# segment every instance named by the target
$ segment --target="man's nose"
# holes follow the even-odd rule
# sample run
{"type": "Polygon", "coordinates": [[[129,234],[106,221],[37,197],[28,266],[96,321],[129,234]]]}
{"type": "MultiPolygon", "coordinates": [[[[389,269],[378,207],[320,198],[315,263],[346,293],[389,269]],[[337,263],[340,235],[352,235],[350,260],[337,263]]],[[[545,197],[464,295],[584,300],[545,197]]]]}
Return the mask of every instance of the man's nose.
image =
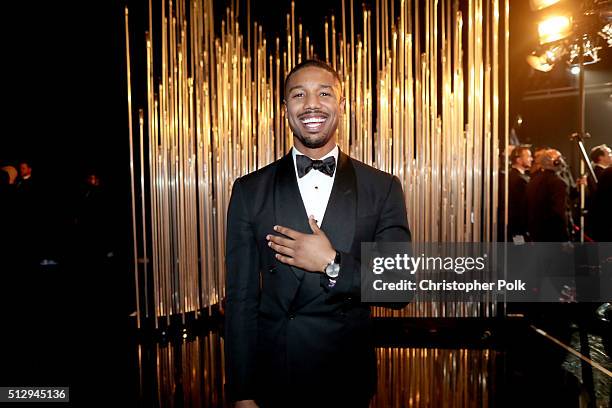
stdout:
{"type": "Polygon", "coordinates": [[[315,93],[311,93],[313,94],[309,94],[306,96],[305,105],[304,107],[307,109],[312,109],[319,108],[320,106],[320,100],[317,94],[315,93]]]}

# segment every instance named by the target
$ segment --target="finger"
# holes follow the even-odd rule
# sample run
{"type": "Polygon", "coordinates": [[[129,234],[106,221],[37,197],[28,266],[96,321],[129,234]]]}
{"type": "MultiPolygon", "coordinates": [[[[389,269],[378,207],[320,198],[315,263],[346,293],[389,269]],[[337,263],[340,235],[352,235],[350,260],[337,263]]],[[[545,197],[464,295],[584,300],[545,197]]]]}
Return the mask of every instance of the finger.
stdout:
{"type": "Polygon", "coordinates": [[[320,232],[320,228],[319,228],[315,219],[313,215],[310,215],[308,221],[309,219],[309,224],[314,234],[316,234],[320,232]]]}
{"type": "Polygon", "coordinates": [[[280,262],[291,265],[294,265],[294,258],[293,258],[279,254],[276,254],[275,256],[280,262]]]}
{"type": "Polygon", "coordinates": [[[295,251],[291,248],[276,244],[270,241],[268,244],[273,250],[279,253],[286,255],[293,256],[295,251]]]}
{"type": "Polygon", "coordinates": [[[266,237],[268,241],[272,241],[276,244],[291,248],[293,248],[296,242],[296,241],[292,239],[279,236],[270,234],[266,237]]]}
{"type": "Polygon", "coordinates": [[[296,239],[302,234],[290,228],[278,225],[276,225],[275,227],[274,225],[274,230],[278,232],[291,238],[296,239]]]}

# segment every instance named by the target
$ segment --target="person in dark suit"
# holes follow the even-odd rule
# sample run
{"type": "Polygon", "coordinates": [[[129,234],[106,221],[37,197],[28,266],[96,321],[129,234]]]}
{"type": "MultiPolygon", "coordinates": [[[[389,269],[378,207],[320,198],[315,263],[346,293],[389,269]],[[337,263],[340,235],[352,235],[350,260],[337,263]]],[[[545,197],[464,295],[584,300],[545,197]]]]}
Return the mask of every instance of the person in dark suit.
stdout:
{"type": "Polygon", "coordinates": [[[612,242],[612,218],[610,209],[612,208],[612,166],[610,166],[602,170],[598,176],[598,182],[597,191],[592,208],[595,222],[593,230],[593,237],[596,241],[603,242],[612,242]]]}
{"type": "Polygon", "coordinates": [[[590,157],[597,182],[590,174],[587,179],[587,187],[586,206],[587,210],[586,223],[586,231],[593,238],[598,239],[594,236],[599,235],[601,217],[605,214],[600,212],[597,203],[599,201],[597,197],[598,190],[604,170],[612,165],[612,149],[604,144],[593,148],[590,153],[590,157]]]}
{"type": "Polygon", "coordinates": [[[28,196],[28,199],[32,193],[34,189],[34,184],[32,176],[32,165],[27,161],[22,161],[19,165],[19,177],[16,183],[16,187],[20,195],[28,196]]]}
{"type": "MultiPolygon", "coordinates": [[[[590,157],[595,175],[599,181],[604,170],[612,165],[612,149],[605,144],[593,147],[590,153],[590,157]]],[[[588,177],[588,187],[589,191],[595,191],[596,185],[592,177],[588,177]]]]}
{"type": "Polygon", "coordinates": [[[531,239],[536,242],[565,242],[569,240],[567,207],[568,197],[568,187],[558,173],[562,164],[560,152],[554,149],[549,149],[537,158],[538,171],[532,175],[527,187],[528,231],[531,239]]]}
{"type": "Polygon", "coordinates": [[[528,146],[519,146],[513,149],[509,159],[511,166],[508,183],[509,183],[508,212],[508,237],[523,237],[525,240],[527,233],[527,201],[526,192],[529,179],[528,171],[531,166],[532,160],[531,152],[528,146]]]}
{"type": "Polygon", "coordinates": [[[360,302],[360,242],[408,242],[410,237],[403,191],[398,178],[353,159],[339,149],[336,143],[337,130],[344,104],[339,76],[331,67],[321,61],[307,60],[293,68],[285,80],[284,109],[293,133],[293,148],[282,158],[235,181],[228,210],[226,260],[225,346],[229,397],[239,407],[319,407],[334,406],[367,407],[376,389],[376,359],[371,330],[370,306],[360,302]]]}

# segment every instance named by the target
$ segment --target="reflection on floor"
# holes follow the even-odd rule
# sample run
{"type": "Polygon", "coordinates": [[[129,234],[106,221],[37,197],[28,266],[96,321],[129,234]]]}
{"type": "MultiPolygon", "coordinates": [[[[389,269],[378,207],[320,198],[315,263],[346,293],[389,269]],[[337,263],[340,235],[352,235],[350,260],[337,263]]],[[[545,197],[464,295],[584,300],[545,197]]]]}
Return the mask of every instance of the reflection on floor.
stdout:
{"type": "Polygon", "coordinates": [[[489,405],[489,387],[488,380],[494,371],[495,353],[488,350],[405,348],[377,348],[377,355],[379,364],[377,393],[370,404],[371,408],[397,407],[480,407],[489,405]]]}
{"type": "Polygon", "coordinates": [[[216,332],[209,332],[192,338],[185,335],[183,339],[163,345],[156,343],[149,347],[138,345],[139,387],[139,394],[138,398],[142,407],[220,407],[229,406],[225,400],[224,385],[223,338],[216,332]]]}
{"type": "MultiPolygon", "coordinates": [[[[604,371],[596,369],[524,325],[523,329],[504,332],[502,341],[467,344],[461,341],[462,333],[437,333],[438,338],[456,338],[458,346],[454,348],[433,339],[429,344],[415,334],[419,343],[402,346],[384,344],[377,348],[378,364],[378,391],[371,403],[371,408],[394,407],[446,407],[525,406],[609,407],[612,379],[604,372],[611,369],[609,353],[599,336],[587,334],[591,348],[590,357],[604,367],[604,371]]],[[[219,334],[219,328],[213,325],[203,329],[183,328],[171,335],[143,338],[134,347],[134,357],[138,365],[136,376],[139,407],[228,407],[224,392],[223,338],[219,334]]],[[[568,336],[566,344],[580,351],[580,332],[576,331],[568,336]]]]}

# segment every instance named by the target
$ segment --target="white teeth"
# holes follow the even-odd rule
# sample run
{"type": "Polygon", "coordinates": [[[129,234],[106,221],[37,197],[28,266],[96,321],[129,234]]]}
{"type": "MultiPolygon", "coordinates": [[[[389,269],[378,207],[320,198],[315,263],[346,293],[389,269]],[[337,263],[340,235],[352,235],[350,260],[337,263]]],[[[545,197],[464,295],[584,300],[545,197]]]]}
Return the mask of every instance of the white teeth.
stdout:
{"type": "Polygon", "coordinates": [[[307,118],[302,120],[302,121],[304,124],[321,123],[325,122],[326,119],[324,118],[312,117],[314,118],[307,118]]]}

